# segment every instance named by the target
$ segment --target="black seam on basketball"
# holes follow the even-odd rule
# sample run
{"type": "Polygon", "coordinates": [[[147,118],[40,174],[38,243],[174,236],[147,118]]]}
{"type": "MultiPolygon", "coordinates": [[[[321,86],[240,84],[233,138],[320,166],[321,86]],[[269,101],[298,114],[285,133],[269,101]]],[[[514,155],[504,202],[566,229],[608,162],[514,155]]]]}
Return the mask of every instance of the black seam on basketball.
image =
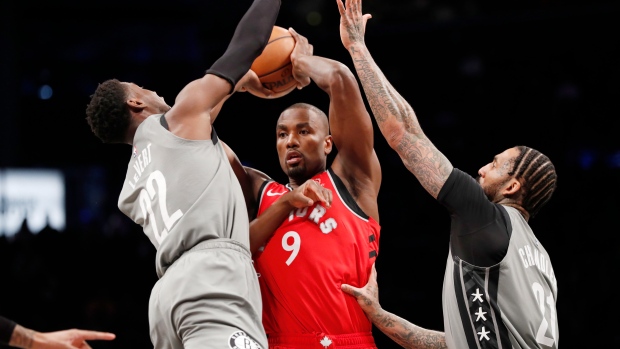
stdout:
{"type": "Polygon", "coordinates": [[[268,75],[273,73],[286,67],[292,64],[291,62],[290,62],[286,64],[277,68],[276,69],[259,76],[259,78],[261,78],[268,75]]]}
{"type": "Polygon", "coordinates": [[[282,36],[277,38],[276,38],[270,41],[269,41],[267,45],[271,44],[272,43],[281,39],[285,39],[288,38],[293,39],[293,37],[291,36],[282,36]]]}

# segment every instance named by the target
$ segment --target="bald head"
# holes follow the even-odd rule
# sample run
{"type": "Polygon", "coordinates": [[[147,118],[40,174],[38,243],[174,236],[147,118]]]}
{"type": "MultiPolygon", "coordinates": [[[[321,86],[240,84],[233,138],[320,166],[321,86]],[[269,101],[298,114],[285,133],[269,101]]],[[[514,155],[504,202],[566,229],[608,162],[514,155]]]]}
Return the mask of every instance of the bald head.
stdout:
{"type": "Polygon", "coordinates": [[[310,104],[304,103],[295,103],[284,110],[280,115],[278,119],[278,124],[281,123],[282,119],[296,115],[302,113],[307,115],[310,122],[314,124],[317,129],[323,130],[325,135],[329,135],[329,124],[327,115],[320,109],[310,104]]]}

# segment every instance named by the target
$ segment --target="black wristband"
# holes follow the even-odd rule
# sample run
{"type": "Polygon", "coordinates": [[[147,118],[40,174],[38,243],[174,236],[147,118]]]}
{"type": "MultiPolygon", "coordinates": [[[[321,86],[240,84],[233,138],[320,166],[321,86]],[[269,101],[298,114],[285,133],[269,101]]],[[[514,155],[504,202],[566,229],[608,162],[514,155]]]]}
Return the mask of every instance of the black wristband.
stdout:
{"type": "Polygon", "coordinates": [[[253,62],[262,52],[267,44],[280,9],[281,0],[255,0],[246,12],[238,24],[232,39],[226,51],[206,72],[207,73],[216,75],[227,80],[231,85],[231,94],[239,80],[247,73],[253,62]]]}
{"type": "Polygon", "coordinates": [[[8,345],[9,342],[12,336],[14,330],[17,324],[13,321],[1,316],[0,317],[0,344],[4,344],[8,345]]]}

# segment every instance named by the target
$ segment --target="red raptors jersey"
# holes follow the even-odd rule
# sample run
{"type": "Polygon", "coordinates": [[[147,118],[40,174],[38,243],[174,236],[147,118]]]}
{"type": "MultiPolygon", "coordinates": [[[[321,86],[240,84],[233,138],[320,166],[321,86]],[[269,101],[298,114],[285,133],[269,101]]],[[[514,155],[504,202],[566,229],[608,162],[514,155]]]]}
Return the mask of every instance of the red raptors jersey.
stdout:
{"type": "MultiPolygon", "coordinates": [[[[360,288],[367,283],[372,265],[378,253],[380,225],[360,209],[342,182],[331,169],[312,177],[316,181],[333,192],[332,207],[327,209],[319,203],[307,208],[293,210],[267,242],[262,253],[255,259],[255,266],[258,272],[263,301],[263,323],[267,334],[298,334],[321,333],[336,335],[371,331],[372,326],[355,299],[341,290],[341,284],[347,283],[360,288]]],[[[258,216],[291,188],[275,182],[266,182],[261,190],[258,216]]]]}

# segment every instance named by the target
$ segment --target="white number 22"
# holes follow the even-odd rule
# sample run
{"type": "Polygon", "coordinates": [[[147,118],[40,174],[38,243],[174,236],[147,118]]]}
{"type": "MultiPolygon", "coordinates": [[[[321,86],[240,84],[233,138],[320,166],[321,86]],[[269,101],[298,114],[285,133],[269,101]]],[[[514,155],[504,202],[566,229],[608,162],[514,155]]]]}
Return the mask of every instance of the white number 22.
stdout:
{"type": "Polygon", "coordinates": [[[165,178],[160,171],[153,171],[147,179],[146,189],[142,189],[139,195],[139,201],[145,221],[150,217],[151,223],[155,238],[159,244],[165,239],[169,231],[174,225],[178,219],[182,217],[183,213],[180,209],[176,210],[171,216],[168,214],[168,210],[166,202],[167,192],[167,188],[165,178]],[[161,216],[165,226],[161,233],[159,232],[154,214],[151,203],[154,199],[156,194],[159,194],[159,205],[161,216]],[[157,191],[153,184],[154,181],[157,185],[157,191]]]}

